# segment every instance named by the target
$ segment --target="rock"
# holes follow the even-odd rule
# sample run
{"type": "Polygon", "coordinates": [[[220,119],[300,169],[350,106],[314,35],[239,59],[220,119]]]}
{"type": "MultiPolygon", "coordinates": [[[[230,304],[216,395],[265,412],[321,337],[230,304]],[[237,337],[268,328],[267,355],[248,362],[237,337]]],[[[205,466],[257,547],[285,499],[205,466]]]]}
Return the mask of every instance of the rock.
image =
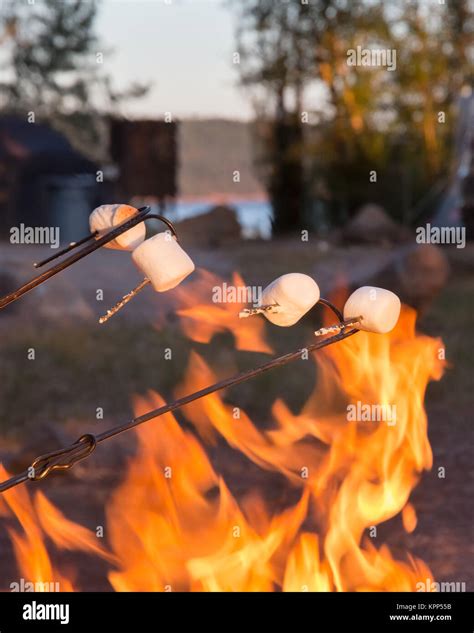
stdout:
{"type": "Polygon", "coordinates": [[[470,274],[474,273],[474,241],[467,241],[464,248],[458,248],[454,245],[445,247],[444,252],[447,256],[454,274],[470,274]]]}
{"type": "Polygon", "coordinates": [[[410,305],[423,309],[429,305],[434,298],[442,289],[446,283],[449,275],[449,263],[441,248],[434,245],[424,244],[416,247],[407,253],[405,257],[398,262],[397,270],[402,294],[410,305]]]}
{"type": "Polygon", "coordinates": [[[184,243],[205,247],[218,247],[226,243],[239,240],[241,236],[241,228],[237,218],[235,209],[231,207],[223,205],[219,205],[212,208],[206,213],[184,220],[176,224],[177,233],[184,243]]]}
{"type": "Polygon", "coordinates": [[[450,267],[447,258],[442,249],[434,245],[426,244],[421,244],[402,249],[397,257],[384,269],[367,281],[368,284],[389,289],[396,293],[400,298],[402,302],[412,306],[421,313],[425,312],[433,300],[443,288],[449,277],[450,267]]]}
{"type": "Polygon", "coordinates": [[[384,210],[383,208],[375,204],[368,204],[363,206],[342,230],[342,237],[347,241],[353,242],[374,243],[378,243],[382,242],[393,243],[403,241],[410,238],[410,234],[409,230],[395,222],[384,210]]]}

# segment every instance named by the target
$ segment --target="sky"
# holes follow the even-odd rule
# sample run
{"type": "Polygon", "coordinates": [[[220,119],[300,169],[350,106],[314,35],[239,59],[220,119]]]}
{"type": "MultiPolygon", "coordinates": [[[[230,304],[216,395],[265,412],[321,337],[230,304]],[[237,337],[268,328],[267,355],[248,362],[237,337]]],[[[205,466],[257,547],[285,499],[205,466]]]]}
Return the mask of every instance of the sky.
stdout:
{"type": "Polygon", "coordinates": [[[247,120],[252,117],[252,109],[248,98],[242,88],[238,88],[238,73],[231,57],[235,50],[235,36],[236,14],[224,0],[102,0],[100,11],[97,22],[97,32],[106,49],[113,49],[104,55],[104,70],[112,76],[114,88],[125,88],[131,81],[152,82],[149,94],[124,108],[125,112],[133,116],[162,117],[167,111],[180,118],[201,117],[217,117],[247,120]]]}

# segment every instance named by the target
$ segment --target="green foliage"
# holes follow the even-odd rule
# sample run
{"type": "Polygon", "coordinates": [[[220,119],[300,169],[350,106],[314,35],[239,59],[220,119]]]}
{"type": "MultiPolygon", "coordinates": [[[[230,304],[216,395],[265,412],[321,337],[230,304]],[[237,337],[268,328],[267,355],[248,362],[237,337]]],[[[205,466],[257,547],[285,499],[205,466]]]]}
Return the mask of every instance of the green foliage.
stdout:
{"type": "Polygon", "coordinates": [[[241,82],[252,91],[263,133],[259,150],[263,176],[276,212],[276,230],[299,229],[308,219],[304,210],[307,199],[322,198],[334,218],[343,219],[364,202],[380,202],[396,219],[406,222],[414,220],[412,210],[436,184],[449,178],[456,116],[456,102],[462,87],[472,79],[472,20],[468,0],[443,4],[398,0],[388,3],[381,0],[311,0],[307,3],[246,0],[240,3],[240,20],[237,35],[241,57],[241,82]],[[348,65],[348,52],[358,47],[396,51],[396,65],[394,69],[348,65]],[[276,142],[282,126],[291,121],[294,129],[285,147],[276,142]],[[293,175],[299,169],[304,173],[303,192],[296,193],[293,175]],[[284,191],[299,201],[297,205],[288,205],[284,191]],[[369,182],[370,171],[377,171],[377,183],[369,182]]]}

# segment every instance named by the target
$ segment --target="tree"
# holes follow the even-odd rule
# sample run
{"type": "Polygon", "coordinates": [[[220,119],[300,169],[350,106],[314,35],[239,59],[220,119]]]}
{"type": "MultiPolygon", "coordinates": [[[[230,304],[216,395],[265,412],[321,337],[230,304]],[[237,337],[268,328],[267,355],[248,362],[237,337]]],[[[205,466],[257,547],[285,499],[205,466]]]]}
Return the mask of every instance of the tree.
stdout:
{"type": "MultiPolygon", "coordinates": [[[[264,150],[262,160],[266,167],[263,171],[274,212],[274,233],[308,228],[308,194],[311,190],[309,181],[314,180],[315,156],[311,157],[311,136],[308,132],[309,112],[305,105],[305,94],[318,83],[321,93],[321,107],[317,117],[322,129],[332,128],[330,132],[332,145],[325,157],[327,166],[332,162],[346,166],[360,151],[361,104],[354,98],[356,90],[365,102],[374,96],[373,85],[355,87],[346,60],[346,53],[356,28],[383,31],[385,26],[381,17],[380,8],[332,0],[274,2],[270,0],[245,0],[241,3],[239,26],[237,37],[241,63],[241,80],[243,85],[254,89],[254,100],[258,118],[267,123],[259,128],[267,131],[263,136],[264,150]]],[[[318,168],[322,175],[321,164],[318,168]]]]}
{"type": "Polygon", "coordinates": [[[63,131],[87,153],[91,154],[99,139],[101,131],[101,115],[115,109],[125,99],[144,95],[147,87],[133,84],[125,93],[114,93],[110,77],[102,71],[101,56],[104,52],[98,41],[94,28],[98,7],[97,1],[84,2],[80,0],[69,2],[54,0],[44,0],[35,4],[10,2],[0,6],[0,23],[3,27],[3,40],[4,56],[3,65],[4,77],[0,84],[0,108],[20,113],[33,112],[37,118],[49,122],[63,131]]]}
{"type": "Polygon", "coordinates": [[[257,88],[254,101],[260,117],[266,124],[259,127],[264,130],[264,147],[262,160],[265,173],[265,179],[274,211],[274,233],[282,233],[303,227],[304,205],[303,125],[301,116],[304,85],[314,65],[314,51],[304,46],[306,31],[311,25],[308,21],[308,7],[300,3],[275,2],[271,0],[246,0],[241,3],[238,37],[238,47],[241,60],[241,79],[244,86],[257,88]]]}
{"type": "Polygon", "coordinates": [[[241,58],[241,82],[252,91],[258,120],[262,121],[265,169],[263,173],[274,210],[276,232],[311,226],[307,201],[323,194],[326,208],[333,218],[343,218],[363,203],[371,201],[383,204],[395,218],[406,222],[413,220],[412,210],[446,174],[446,167],[452,155],[452,139],[456,116],[456,100],[463,84],[470,75],[469,62],[472,58],[472,19],[468,18],[471,0],[435,5],[416,0],[385,2],[381,0],[309,0],[306,5],[299,1],[242,0],[237,36],[241,58]],[[349,66],[348,54],[359,46],[366,49],[391,50],[396,52],[396,68],[349,66]],[[318,96],[315,106],[309,108],[307,96],[310,91],[318,96]],[[292,126],[293,133],[280,135],[285,126],[292,126]],[[306,114],[309,125],[301,124],[301,114],[306,114]],[[376,173],[377,183],[369,181],[370,173],[376,173]],[[445,122],[440,123],[440,112],[446,113],[445,122]]]}

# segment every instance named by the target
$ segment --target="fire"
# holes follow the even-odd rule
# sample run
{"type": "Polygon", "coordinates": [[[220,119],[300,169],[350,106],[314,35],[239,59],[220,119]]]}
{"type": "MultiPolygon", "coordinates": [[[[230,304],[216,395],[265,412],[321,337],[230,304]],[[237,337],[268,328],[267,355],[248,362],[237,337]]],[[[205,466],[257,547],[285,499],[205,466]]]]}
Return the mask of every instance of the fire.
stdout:
{"type": "MultiPolygon", "coordinates": [[[[52,564],[44,540],[44,535],[37,521],[36,511],[27,490],[19,487],[3,494],[3,500],[10,511],[17,519],[22,529],[21,533],[10,527],[6,527],[12,542],[20,576],[31,582],[39,584],[59,583],[63,591],[72,591],[73,586],[70,578],[61,574],[59,570],[55,569],[52,564]]],[[[0,465],[0,475],[2,479],[8,477],[8,473],[0,465]]]]}
{"type": "MultiPolygon", "coordinates": [[[[177,312],[181,319],[181,325],[184,332],[191,340],[202,343],[208,343],[216,333],[220,333],[228,331],[234,335],[236,350],[272,353],[272,349],[264,339],[264,324],[261,320],[251,322],[247,319],[239,319],[238,315],[239,311],[247,306],[247,301],[219,301],[210,306],[208,298],[214,294],[212,290],[222,290],[224,283],[223,279],[205,270],[199,270],[199,275],[197,281],[189,283],[185,288],[176,288],[175,295],[180,307],[177,312]]],[[[248,294],[243,291],[247,288],[241,276],[234,272],[231,287],[238,299],[248,294]]]]}
{"type": "MultiPolygon", "coordinates": [[[[39,492],[34,496],[34,503],[25,487],[18,487],[3,493],[3,517],[16,517],[22,529],[21,533],[11,527],[7,527],[17,561],[20,578],[36,585],[36,591],[42,586],[50,588],[56,585],[63,591],[74,591],[74,573],[64,573],[52,564],[45,542],[45,535],[60,549],[83,551],[96,554],[113,563],[115,559],[99,543],[93,532],[70,521],[39,492]]],[[[0,464],[0,476],[2,480],[9,476],[6,470],[0,464]]]]}
{"type": "MultiPolygon", "coordinates": [[[[413,591],[417,582],[433,578],[427,564],[410,556],[398,561],[377,535],[377,526],[400,514],[407,533],[416,529],[416,511],[408,499],[423,470],[431,469],[432,457],[423,402],[428,381],[442,377],[443,361],[438,358],[441,341],[415,333],[415,312],[404,307],[398,326],[390,335],[374,335],[363,332],[313,355],[318,369],[316,387],[301,411],[293,414],[282,400],[277,400],[272,407],[273,427],[262,431],[243,410],[237,411],[216,392],[182,409],[188,425],[180,425],[171,412],[137,429],[138,451],[128,465],[124,479],[107,504],[107,547],[101,545],[93,532],[68,520],[39,491],[32,500],[26,487],[10,490],[0,501],[1,521],[16,519],[23,531],[8,527],[21,575],[33,581],[59,580],[64,591],[79,587],[73,579],[51,563],[50,548],[80,550],[109,562],[108,580],[115,591],[413,591]],[[265,486],[254,487],[251,493],[242,494],[213,467],[208,446],[223,441],[244,460],[265,471],[265,477],[280,476],[293,501],[276,502],[265,486]],[[386,419],[367,420],[349,419],[348,408],[362,405],[379,409],[384,404],[393,414],[386,419]]],[[[192,352],[184,381],[177,395],[203,387],[216,379],[212,370],[198,354],[192,352]]],[[[194,339],[207,340],[215,327],[229,327],[224,308],[208,309],[207,335],[193,327],[194,339]]],[[[137,415],[162,404],[161,396],[151,393],[134,401],[137,415]]],[[[252,332],[253,341],[263,349],[262,331],[252,332]]],[[[309,360],[300,360],[294,371],[304,371],[309,360]]],[[[194,319],[198,311],[189,308],[184,315],[194,319]]]]}

